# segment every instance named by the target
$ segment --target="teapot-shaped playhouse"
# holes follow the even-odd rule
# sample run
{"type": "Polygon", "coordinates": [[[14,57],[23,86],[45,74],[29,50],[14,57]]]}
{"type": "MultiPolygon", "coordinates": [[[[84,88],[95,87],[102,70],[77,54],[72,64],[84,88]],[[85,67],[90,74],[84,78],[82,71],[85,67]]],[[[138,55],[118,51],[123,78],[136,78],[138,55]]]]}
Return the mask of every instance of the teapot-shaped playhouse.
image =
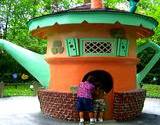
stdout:
{"type": "Polygon", "coordinates": [[[78,120],[78,114],[75,108],[76,97],[74,93],[75,87],[78,86],[80,81],[85,81],[87,77],[91,74],[101,81],[101,83],[104,89],[108,93],[105,98],[108,103],[108,109],[104,115],[104,119],[109,119],[124,120],[133,118],[141,113],[143,107],[145,96],[145,91],[141,89],[137,89],[136,83],[140,83],[145,76],[154,64],[154,62],[159,59],[159,46],[153,43],[148,43],[138,49],[138,53],[147,47],[151,46],[157,50],[157,55],[151,61],[144,70],[137,75],[137,82],[136,81],[136,66],[139,61],[136,55],[136,39],[147,37],[153,35],[153,29],[158,25],[157,21],[150,17],[134,13],[138,0],[130,0],[131,6],[130,12],[121,11],[103,7],[102,0],[92,0],[91,5],[87,4],[67,10],[31,19],[28,23],[29,29],[33,36],[36,36],[48,40],[47,48],[47,52],[44,56],[30,51],[13,44],[5,40],[0,40],[0,46],[10,54],[36,78],[41,84],[48,89],[39,90],[38,94],[42,112],[52,117],[67,120],[78,120]]]}

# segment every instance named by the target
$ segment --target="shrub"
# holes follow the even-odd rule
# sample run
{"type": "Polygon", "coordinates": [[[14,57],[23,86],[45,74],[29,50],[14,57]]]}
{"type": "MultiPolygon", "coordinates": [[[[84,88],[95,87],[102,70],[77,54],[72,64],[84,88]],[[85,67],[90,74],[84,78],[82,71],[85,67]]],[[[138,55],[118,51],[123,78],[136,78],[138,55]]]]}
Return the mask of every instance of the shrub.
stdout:
{"type": "Polygon", "coordinates": [[[142,88],[146,90],[147,92],[147,97],[160,98],[160,85],[144,84],[142,88]]]}

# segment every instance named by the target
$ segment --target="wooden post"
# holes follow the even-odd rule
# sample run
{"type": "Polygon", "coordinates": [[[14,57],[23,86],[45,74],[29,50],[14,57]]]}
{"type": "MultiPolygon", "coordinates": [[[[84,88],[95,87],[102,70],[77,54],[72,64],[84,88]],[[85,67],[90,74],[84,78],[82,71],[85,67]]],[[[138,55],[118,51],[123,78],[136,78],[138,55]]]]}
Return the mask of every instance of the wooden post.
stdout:
{"type": "Polygon", "coordinates": [[[2,24],[0,22],[0,39],[4,38],[3,37],[3,33],[2,24]]]}
{"type": "Polygon", "coordinates": [[[33,84],[34,95],[35,97],[38,93],[38,90],[41,88],[39,84],[37,83],[39,82],[33,81],[32,86],[33,84]]]}
{"type": "Polygon", "coordinates": [[[3,97],[4,85],[4,83],[0,83],[0,98],[3,97]]]}

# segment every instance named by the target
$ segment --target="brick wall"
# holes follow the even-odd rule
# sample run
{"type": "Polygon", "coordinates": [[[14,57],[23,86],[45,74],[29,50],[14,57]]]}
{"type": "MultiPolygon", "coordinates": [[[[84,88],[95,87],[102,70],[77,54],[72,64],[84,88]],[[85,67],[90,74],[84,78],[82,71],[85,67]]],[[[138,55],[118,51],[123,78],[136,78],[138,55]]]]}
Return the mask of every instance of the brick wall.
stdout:
{"type": "MultiPolygon", "coordinates": [[[[63,93],[55,92],[47,90],[39,90],[38,92],[38,96],[40,104],[40,107],[43,113],[48,116],[59,119],[63,120],[72,121],[77,121],[79,120],[78,113],[75,108],[76,96],[71,93],[63,93]]],[[[113,119],[118,120],[125,120],[132,119],[141,114],[143,108],[144,102],[146,95],[146,91],[141,89],[138,89],[136,90],[124,92],[115,92],[114,95],[114,100],[113,119]]]]}
{"type": "Polygon", "coordinates": [[[136,89],[136,90],[124,92],[118,92],[114,93],[114,104],[113,119],[118,120],[125,120],[132,119],[141,114],[143,108],[144,102],[146,95],[146,91],[142,89],[136,89]]]}
{"type": "Polygon", "coordinates": [[[79,120],[78,113],[75,108],[75,106],[76,96],[71,93],[62,93],[56,92],[45,90],[39,90],[38,92],[38,96],[40,104],[40,107],[43,113],[48,116],[59,119],[64,120],[71,121],[75,121],[79,120]]]}

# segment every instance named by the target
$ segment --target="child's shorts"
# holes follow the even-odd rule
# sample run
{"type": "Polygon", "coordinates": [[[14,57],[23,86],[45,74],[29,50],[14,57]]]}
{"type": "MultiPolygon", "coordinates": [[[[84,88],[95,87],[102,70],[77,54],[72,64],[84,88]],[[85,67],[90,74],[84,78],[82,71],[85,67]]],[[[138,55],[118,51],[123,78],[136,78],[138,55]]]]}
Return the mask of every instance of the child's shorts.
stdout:
{"type": "Polygon", "coordinates": [[[95,99],[94,101],[93,99],[94,108],[94,112],[102,112],[106,111],[107,107],[106,103],[105,103],[104,99],[95,99]]]}
{"type": "Polygon", "coordinates": [[[90,99],[79,97],[77,99],[76,105],[77,111],[87,111],[92,112],[93,110],[93,99],[90,99]]]}

